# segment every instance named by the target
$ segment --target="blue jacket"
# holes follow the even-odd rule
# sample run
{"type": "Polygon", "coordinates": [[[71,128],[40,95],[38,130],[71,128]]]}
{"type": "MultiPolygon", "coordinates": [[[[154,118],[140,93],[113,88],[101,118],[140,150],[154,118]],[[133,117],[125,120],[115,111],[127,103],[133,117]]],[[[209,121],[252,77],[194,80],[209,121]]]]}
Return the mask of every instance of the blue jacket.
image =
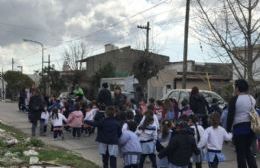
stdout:
{"type": "Polygon", "coordinates": [[[98,128],[96,140],[98,142],[104,143],[105,144],[118,145],[118,142],[120,137],[122,133],[121,127],[119,122],[114,118],[105,118],[104,120],[96,121],[90,121],[86,120],[85,123],[98,128]]]}

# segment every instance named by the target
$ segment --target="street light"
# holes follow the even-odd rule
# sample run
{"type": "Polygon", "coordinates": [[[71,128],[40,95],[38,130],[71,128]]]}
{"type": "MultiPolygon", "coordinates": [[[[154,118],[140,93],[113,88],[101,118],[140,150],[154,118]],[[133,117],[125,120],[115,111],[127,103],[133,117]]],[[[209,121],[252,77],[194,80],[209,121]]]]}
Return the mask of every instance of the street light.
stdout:
{"type": "Polygon", "coordinates": [[[27,39],[23,39],[24,42],[29,42],[37,44],[41,46],[42,50],[42,74],[41,75],[43,79],[43,70],[44,56],[44,47],[43,43],[36,41],[27,39]]]}
{"type": "MultiPolygon", "coordinates": [[[[42,70],[41,77],[43,81],[43,75],[44,77],[43,72],[44,56],[44,46],[42,42],[41,44],[41,42],[28,39],[23,39],[24,42],[28,42],[37,44],[41,46],[42,50],[42,70]]],[[[45,90],[44,88],[44,92],[45,94],[45,90]]]]}
{"type": "Polygon", "coordinates": [[[17,66],[17,68],[20,68],[22,74],[23,72],[23,66],[17,66]]]}

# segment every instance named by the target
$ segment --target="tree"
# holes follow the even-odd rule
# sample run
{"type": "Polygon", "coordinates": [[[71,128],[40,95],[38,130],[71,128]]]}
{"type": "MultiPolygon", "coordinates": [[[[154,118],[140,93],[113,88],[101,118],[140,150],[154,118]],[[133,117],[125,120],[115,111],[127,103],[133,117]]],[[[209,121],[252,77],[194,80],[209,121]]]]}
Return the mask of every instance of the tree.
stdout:
{"type": "Polygon", "coordinates": [[[64,71],[69,70],[82,70],[82,62],[78,68],[78,61],[82,59],[87,55],[87,52],[85,43],[81,42],[82,43],[74,43],[66,49],[65,48],[64,54],[64,58],[63,69],[64,71]]]}
{"type": "Polygon", "coordinates": [[[145,56],[141,56],[133,65],[132,73],[133,73],[135,78],[138,79],[140,85],[143,91],[146,93],[147,89],[147,82],[149,79],[157,74],[160,68],[159,65],[157,65],[149,55],[143,55],[145,56]]]}
{"type": "Polygon", "coordinates": [[[47,89],[47,84],[49,84],[51,90],[50,90],[52,95],[54,95],[58,96],[58,94],[62,91],[67,89],[67,86],[65,81],[62,77],[59,71],[56,70],[52,67],[45,67],[43,70],[43,77],[40,81],[40,83],[39,88],[43,91],[47,89]]]}
{"type": "Polygon", "coordinates": [[[116,77],[115,76],[115,67],[111,64],[113,63],[108,63],[105,65],[95,73],[96,74],[92,76],[92,83],[93,87],[98,88],[99,88],[100,84],[101,77],[102,78],[116,77]]]}
{"type": "Polygon", "coordinates": [[[254,82],[253,75],[254,77],[253,67],[260,54],[260,49],[256,53],[254,50],[259,43],[260,33],[260,20],[258,10],[259,12],[259,0],[223,0],[213,1],[217,4],[211,5],[215,7],[220,4],[220,8],[208,8],[207,1],[209,4],[209,1],[204,0],[196,0],[199,19],[197,21],[195,30],[201,40],[211,47],[213,50],[222,61],[230,60],[239,78],[246,78],[248,81],[250,86],[254,86],[254,82]],[[240,71],[244,68],[244,74],[240,71]]]}
{"type": "Polygon", "coordinates": [[[6,94],[7,98],[14,100],[18,94],[20,90],[27,88],[31,88],[34,83],[32,79],[28,76],[20,72],[14,71],[8,71],[4,74],[4,78],[7,83],[6,94]]]}

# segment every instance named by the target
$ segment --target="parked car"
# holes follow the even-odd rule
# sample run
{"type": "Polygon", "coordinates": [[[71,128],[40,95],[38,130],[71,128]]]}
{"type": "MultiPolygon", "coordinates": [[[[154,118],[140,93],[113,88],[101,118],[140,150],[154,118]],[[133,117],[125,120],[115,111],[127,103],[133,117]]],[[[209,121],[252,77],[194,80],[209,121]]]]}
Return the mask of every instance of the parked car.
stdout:
{"type": "MultiPolygon", "coordinates": [[[[174,98],[178,103],[180,107],[181,106],[181,102],[185,99],[187,99],[189,102],[190,92],[191,94],[191,89],[172,89],[174,90],[170,90],[162,99],[163,100],[170,98],[174,98]]],[[[225,100],[218,94],[212,91],[204,90],[200,90],[200,92],[205,98],[209,105],[210,107],[212,103],[213,98],[214,99],[216,99],[220,108],[223,109],[227,104],[225,100]]]]}

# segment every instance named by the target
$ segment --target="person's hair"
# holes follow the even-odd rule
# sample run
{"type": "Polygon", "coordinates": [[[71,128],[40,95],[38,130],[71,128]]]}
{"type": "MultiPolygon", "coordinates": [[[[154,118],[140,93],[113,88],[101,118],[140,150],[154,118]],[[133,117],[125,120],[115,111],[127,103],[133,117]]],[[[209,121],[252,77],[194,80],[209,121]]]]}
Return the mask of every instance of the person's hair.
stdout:
{"type": "Polygon", "coordinates": [[[179,118],[179,120],[184,122],[188,122],[189,119],[187,115],[181,115],[179,118]]]}
{"type": "Polygon", "coordinates": [[[80,110],[81,108],[81,107],[80,103],[76,103],[75,106],[75,110],[80,110]]]}
{"type": "Polygon", "coordinates": [[[134,119],[134,115],[133,111],[129,110],[127,111],[126,112],[126,120],[133,120],[134,119]]]}
{"type": "Polygon", "coordinates": [[[239,92],[247,92],[249,88],[249,86],[246,80],[244,79],[239,79],[235,81],[235,88],[237,88],[239,92]]]}
{"type": "Polygon", "coordinates": [[[197,86],[194,86],[191,91],[191,95],[198,94],[199,92],[199,90],[197,86]]]}
{"type": "Polygon", "coordinates": [[[153,111],[154,110],[154,106],[151,104],[150,103],[147,107],[147,108],[149,111],[153,111]]]}
{"type": "Polygon", "coordinates": [[[106,109],[106,113],[107,117],[114,117],[115,113],[116,113],[116,109],[112,106],[108,106],[106,109]]]}
{"type": "Polygon", "coordinates": [[[148,126],[154,122],[153,116],[151,115],[147,115],[146,114],[145,119],[141,127],[139,127],[140,129],[144,131],[148,126]]]}
{"type": "Polygon", "coordinates": [[[102,86],[104,88],[108,88],[108,83],[103,83],[102,86]]]}
{"type": "Polygon", "coordinates": [[[118,84],[115,88],[115,90],[120,90],[121,91],[120,85],[119,87],[118,84]]]}
{"type": "Polygon", "coordinates": [[[137,128],[137,126],[136,122],[132,121],[128,121],[127,123],[128,127],[128,131],[129,130],[133,132],[135,132],[137,128]]]}
{"type": "Polygon", "coordinates": [[[153,117],[153,111],[152,110],[148,108],[146,112],[144,113],[146,117],[147,115],[148,117],[148,115],[153,117]]]}
{"type": "Polygon", "coordinates": [[[166,138],[167,136],[168,138],[168,134],[169,135],[172,124],[170,120],[164,120],[162,123],[162,139],[166,138]]]}
{"type": "Polygon", "coordinates": [[[163,106],[163,102],[161,100],[157,100],[156,103],[158,106],[163,106]]]}
{"type": "Polygon", "coordinates": [[[57,108],[53,108],[52,112],[51,119],[59,119],[58,114],[58,109],[57,108]]]}
{"type": "Polygon", "coordinates": [[[164,108],[167,112],[168,111],[172,109],[172,101],[171,103],[170,99],[166,99],[164,102],[164,108]]]}
{"type": "Polygon", "coordinates": [[[189,118],[190,121],[194,124],[196,133],[197,135],[197,141],[199,142],[201,138],[198,128],[197,121],[198,123],[198,117],[195,115],[190,115],[189,118]]]}
{"type": "Polygon", "coordinates": [[[149,97],[149,102],[150,104],[154,104],[155,103],[155,99],[151,97],[150,99],[149,97]]]}
{"type": "Polygon", "coordinates": [[[218,127],[220,123],[220,117],[219,113],[215,112],[213,112],[210,116],[210,120],[211,124],[214,129],[218,127]]]}
{"type": "Polygon", "coordinates": [[[92,104],[93,107],[94,105],[97,106],[97,101],[96,100],[92,100],[91,104],[92,104]]]}

